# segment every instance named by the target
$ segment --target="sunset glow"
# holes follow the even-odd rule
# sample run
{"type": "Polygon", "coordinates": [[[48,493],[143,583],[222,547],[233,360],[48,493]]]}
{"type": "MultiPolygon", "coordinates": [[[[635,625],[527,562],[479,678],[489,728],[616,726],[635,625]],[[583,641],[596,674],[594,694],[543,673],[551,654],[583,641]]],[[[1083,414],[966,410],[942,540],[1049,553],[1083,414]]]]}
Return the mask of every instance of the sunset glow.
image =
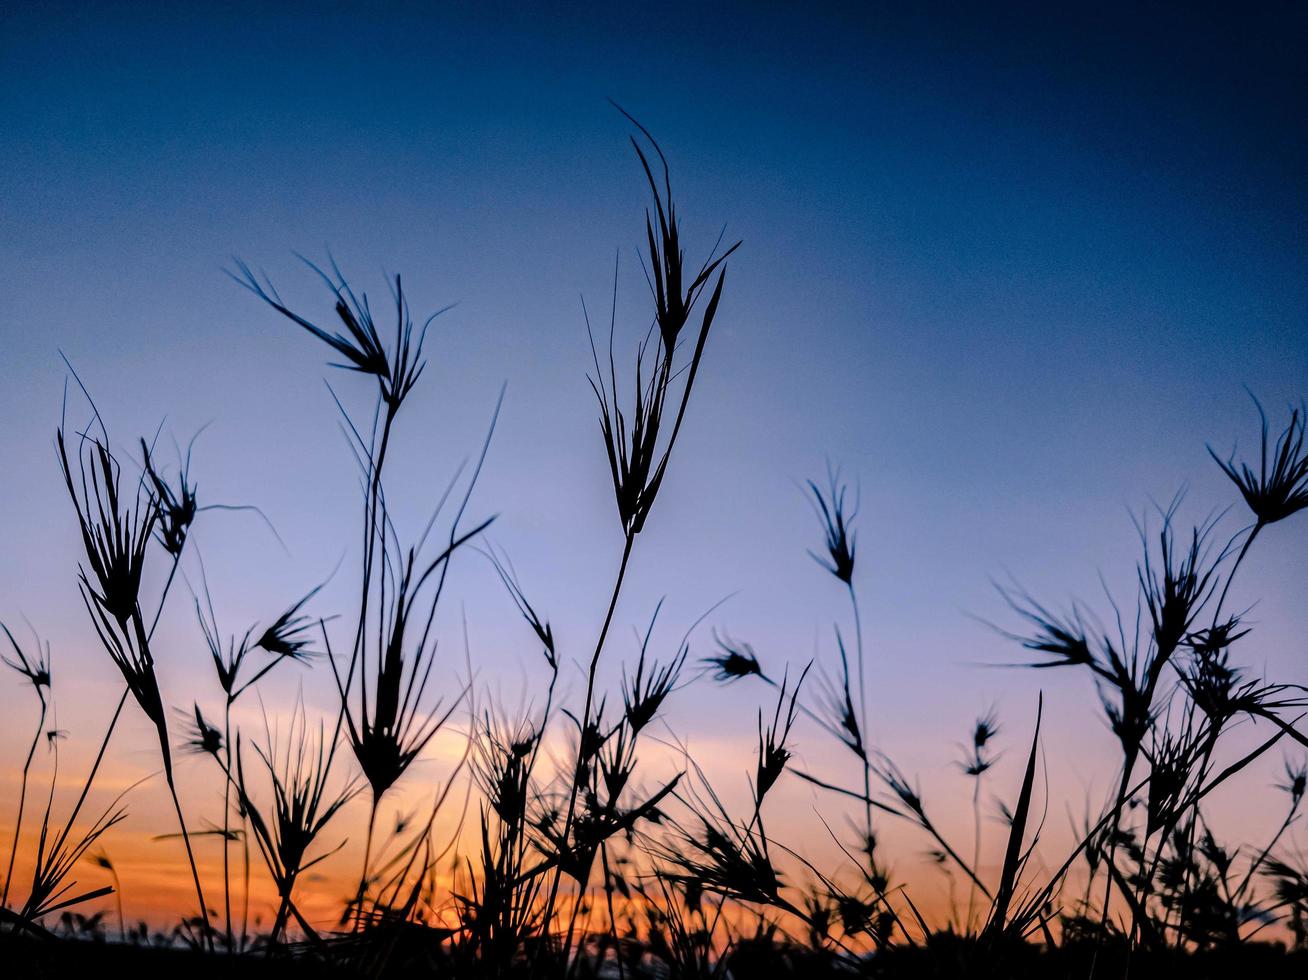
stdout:
{"type": "MultiPolygon", "coordinates": [[[[708,945],[721,957],[761,922],[843,964],[940,931],[1050,945],[1095,923],[1130,949],[1209,950],[1222,942],[1188,929],[1204,869],[1235,861],[1234,941],[1307,942],[1308,840],[1299,817],[1307,749],[1308,471],[1302,401],[1308,391],[1308,168],[1302,11],[997,7],[783,6],[541,12],[510,4],[226,7],[35,4],[0,15],[0,260],[9,277],[2,326],[0,648],[0,860],[7,863],[6,931],[72,929],[74,911],[112,941],[138,927],[210,950],[364,933],[389,919],[423,925],[455,951],[489,916],[487,854],[502,860],[508,911],[577,958],[659,906],[723,902],[708,945]],[[277,839],[274,774],[327,813],[304,852],[260,844],[259,819],[277,839]],[[107,821],[36,914],[41,865],[74,811],[68,843],[107,821]],[[1171,838],[1206,850],[1193,869],[1172,867],[1171,838]],[[714,833],[745,854],[734,886],[714,833]],[[304,864],[279,895],[277,863],[304,864]],[[1303,868],[1305,896],[1289,895],[1289,868],[1303,868]]],[[[474,954],[544,971],[532,943],[493,953],[485,936],[474,954]]]]}

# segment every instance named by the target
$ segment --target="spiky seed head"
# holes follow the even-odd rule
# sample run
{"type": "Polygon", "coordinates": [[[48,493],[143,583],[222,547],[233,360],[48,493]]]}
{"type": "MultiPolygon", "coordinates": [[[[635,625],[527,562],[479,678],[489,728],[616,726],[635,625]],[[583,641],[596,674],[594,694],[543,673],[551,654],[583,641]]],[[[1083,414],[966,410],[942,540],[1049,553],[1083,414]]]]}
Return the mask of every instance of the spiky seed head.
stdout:
{"type": "Polygon", "coordinates": [[[715,655],[703,658],[699,663],[712,673],[714,680],[720,683],[728,683],[744,677],[752,676],[765,677],[753,648],[748,643],[739,643],[724,635],[720,636],[715,632],[713,637],[720,651],[715,655]]]}
{"type": "Polygon", "coordinates": [[[206,721],[199,707],[197,703],[193,707],[193,718],[188,718],[188,738],[186,742],[188,749],[196,753],[209,755],[217,758],[223,747],[224,743],[222,732],[206,721]]]}
{"type": "Polygon", "coordinates": [[[858,513],[857,501],[850,505],[847,496],[850,489],[840,481],[839,472],[833,471],[828,474],[828,489],[824,492],[813,480],[807,481],[814,508],[824,535],[825,558],[810,550],[809,554],[824,568],[847,586],[852,584],[856,552],[855,533],[851,526],[858,513]]]}
{"type": "Polygon", "coordinates": [[[1278,784],[1278,788],[1290,795],[1294,807],[1298,806],[1303,799],[1308,788],[1308,764],[1292,765],[1287,759],[1285,763],[1285,782],[1278,784]]]}
{"type": "Polygon", "coordinates": [[[977,720],[973,732],[973,747],[978,750],[984,749],[993,738],[998,734],[999,728],[995,714],[993,710],[977,720]]]}
{"type": "Polygon", "coordinates": [[[1269,423],[1261,404],[1254,398],[1261,422],[1261,434],[1259,467],[1256,472],[1247,462],[1236,463],[1234,452],[1225,462],[1208,446],[1210,455],[1237,488],[1260,526],[1276,523],[1308,507],[1308,453],[1305,449],[1305,413],[1303,407],[1292,409],[1289,423],[1277,438],[1274,445],[1270,441],[1269,423]]]}
{"type": "Polygon", "coordinates": [[[1248,629],[1239,629],[1240,621],[1239,616],[1233,616],[1226,621],[1188,634],[1182,643],[1191,649],[1197,656],[1214,657],[1224,651],[1248,633],[1248,629]]]}
{"type": "Polygon", "coordinates": [[[5,634],[17,659],[13,660],[0,654],[0,661],[26,678],[36,690],[38,695],[43,697],[43,691],[50,689],[51,681],[48,644],[44,652],[38,639],[37,655],[30,657],[18,643],[6,625],[0,622],[0,628],[5,634]]]}
{"type": "Polygon", "coordinates": [[[183,465],[178,480],[178,488],[174,490],[156,467],[149,446],[142,438],[140,444],[142,450],[145,475],[151,486],[159,512],[157,533],[159,541],[167,553],[177,559],[182,554],[192,525],[198,516],[199,510],[196,487],[189,482],[189,465],[183,465]]]}

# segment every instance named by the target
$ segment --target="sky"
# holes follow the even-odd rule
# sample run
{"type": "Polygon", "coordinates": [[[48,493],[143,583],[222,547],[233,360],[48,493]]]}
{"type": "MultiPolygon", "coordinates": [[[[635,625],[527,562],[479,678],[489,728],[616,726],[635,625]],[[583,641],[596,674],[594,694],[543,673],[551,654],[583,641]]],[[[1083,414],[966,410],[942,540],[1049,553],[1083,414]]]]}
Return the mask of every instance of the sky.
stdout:
{"type": "MultiPolygon", "coordinates": [[[[974,716],[996,705],[1008,748],[993,785],[1012,796],[1041,689],[1051,828],[1113,779],[1112,739],[1085,678],[999,669],[1022,652],[985,623],[1013,624],[992,584],[1015,579],[1055,605],[1077,595],[1104,609],[1100,578],[1129,601],[1139,543],[1131,520],[1184,489],[1183,520],[1197,521],[1239,502],[1205,449],[1253,448],[1258,419],[1246,387],[1280,419],[1308,383],[1308,147],[1303,10],[1292,5],[861,5],[560,6],[548,15],[520,4],[32,5],[0,11],[0,363],[0,499],[4,505],[0,620],[51,642],[64,780],[84,771],[121,687],[76,597],[79,542],[52,448],[71,363],[94,397],[124,458],[158,429],[166,460],[198,432],[191,470],[203,502],[258,506],[281,541],[250,511],[205,512],[194,538],[224,631],[243,632],[338,570],[313,607],[323,617],[347,607],[359,513],[353,465],[324,377],[356,413],[368,410],[366,386],[326,366],[325,351],[226,276],[238,258],[266,272],[298,310],[328,317],[326,294],[296,256],[336,260],[355,286],[384,298],[387,275],[402,274],[416,313],[449,305],[428,338],[429,366],[398,436],[387,492],[402,532],[417,535],[449,475],[480,445],[502,385],[506,399],[473,505],[560,636],[576,695],[622,547],[591,391],[582,304],[606,310],[617,260],[619,337],[632,341],[648,324],[649,294],[637,262],[647,197],[616,100],[655,134],[669,157],[690,256],[703,256],[724,228],[738,250],[669,478],[637,548],[600,677],[613,685],[661,598],[658,637],[668,655],[693,621],[692,658],[712,652],[711,627],[753,643],[767,669],[833,662],[832,625],[850,630],[847,598],[805,553],[821,542],[802,484],[836,466],[859,490],[857,582],[868,649],[873,736],[941,804],[943,827],[971,834],[957,752],[974,716]]],[[[511,712],[540,702],[544,665],[489,566],[469,555],[442,623],[446,699],[457,695],[467,647],[482,698],[511,712]]],[[[1262,537],[1233,593],[1258,627],[1247,654],[1274,679],[1308,684],[1305,520],[1262,537]]],[[[763,689],[698,682],[677,693],[668,722],[738,801],[763,689]]],[[[190,598],[201,575],[193,555],[160,623],[158,661],[169,703],[219,705],[190,598]]],[[[152,884],[125,895],[139,915],[164,907],[175,857],[158,779],[131,794],[132,817],[106,845],[152,884]]],[[[108,794],[157,767],[146,721],[133,709],[116,735],[100,786],[108,794]]],[[[29,694],[7,683],[0,713],[4,799],[12,800],[34,713],[29,694]]],[[[312,710],[331,711],[329,675],[288,667],[268,679],[269,712],[301,694],[312,710]]],[[[770,828],[799,835],[839,807],[792,781],[770,828]]],[[[1242,798],[1213,801],[1229,828],[1255,836],[1278,818],[1242,798]]],[[[181,777],[192,806],[212,819],[212,775],[193,759],[181,777]]],[[[817,771],[841,773],[820,733],[804,731],[796,753],[817,771]]],[[[930,882],[923,841],[908,834],[897,866],[930,882]]],[[[459,750],[452,742],[423,765],[438,780],[459,750]]]]}

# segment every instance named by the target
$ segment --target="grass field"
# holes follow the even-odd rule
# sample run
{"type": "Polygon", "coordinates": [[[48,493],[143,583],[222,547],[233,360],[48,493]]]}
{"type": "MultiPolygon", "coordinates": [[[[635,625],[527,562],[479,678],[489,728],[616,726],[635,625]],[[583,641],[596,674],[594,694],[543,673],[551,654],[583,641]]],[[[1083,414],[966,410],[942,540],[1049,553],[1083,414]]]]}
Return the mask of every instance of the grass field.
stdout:
{"type": "Polygon", "coordinates": [[[814,660],[764,665],[749,644],[721,635],[661,652],[647,631],[616,689],[603,690],[599,665],[611,657],[615,611],[685,428],[694,425],[696,380],[713,367],[710,339],[739,243],[685,243],[668,165],[655,140],[628,116],[648,214],[641,237],[650,292],[649,322],[634,331],[594,320],[590,376],[613,499],[622,545],[594,641],[565,649],[506,555],[484,537],[496,518],[480,509],[476,489],[500,409],[415,540],[400,539],[385,484],[396,429],[412,423],[429,319],[413,316],[398,275],[385,304],[370,304],[333,265],[312,270],[327,288],[322,311],[293,311],[270,281],[238,262],[232,279],[329,357],[336,385],[363,389],[372,411],[339,414],[358,466],[359,526],[339,532],[358,595],[352,608],[323,609],[315,583],[265,625],[229,635],[220,629],[206,590],[196,601],[197,637],[212,658],[213,685],[186,704],[166,703],[157,677],[155,627],[195,549],[189,533],[211,507],[190,479],[190,451],[170,467],[149,439],[118,445],[86,388],[70,401],[56,440],[64,485],[83,551],[77,583],[90,636],[122,674],[117,710],[77,791],[57,793],[48,650],[6,629],[5,658],[34,715],[31,742],[14,748],[23,765],[3,897],[3,961],[14,976],[593,976],[1146,977],[1304,976],[1308,959],[1308,865],[1286,843],[1304,800],[1308,769],[1288,761],[1277,799],[1285,820],[1270,840],[1218,840],[1203,816],[1210,792],[1242,780],[1268,752],[1303,759],[1305,690],[1244,667],[1255,624],[1227,601],[1230,585],[1280,524],[1308,509],[1308,463],[1301,410],[1274,426],[1265,414],[1254,456],[1212,455],[1231,483],[1230,514],[1184,526],[1178,501],[1142,518],[1136,596],[1060,607],[1018,589],[1001,591],[1014,664],[1085,675],[1121,750],[1106,798],[1088,800],[1080,839],[1057,854],[1042,845],[1041,767],[1061,765],[1042,742],[1043,703],[1001,721],[1024,764],[1016,784],[993,783],[999,717],[976,719],[959,763],[971,792],[949,801],[923,800],[914,780],[870,738],[868,692],[877,682],[859,585],[858,496],[836,469],[807,485],[816,520],[812,558],[844,612],[814,660]],[[123,801],[92,812],[86,803],[125,711],[151,723],[195,902],[176,925],[136,929],[114,912],[116,886],[76,886],[79,865],[115,872],[103,848],[127,814],[123,801]],[[516,717],[483,702],[470,674],[436,650],[451,580],[465,560],[493,566],[524,638],[539,650],[539,708],[516,717]],[[691,682],[753,691],[759,704],[755,752],[742,769],[752,800],[740,813],[727,807],[691,756],[673,778],[649,786],[636,769],[668,704],[691,682]],[[854,825],[813,829],[837,837],[844,858],[827,868],[810,865],[771,832],[770,793],[797,779],[859,813],[854,825]],[[362,803],[369,816],[357,884],[335,923],[311,922],[300,906],[316,867],[334,854],[341,811],[362,803]],[[322,718],[298,703],[272,706],[281,724],[247,732],[233,725],[233,707],[255,698],[265,677],[294,663],[330,675],[339,704],[322,718]],[[928,918],[878,839],[888,821],[911,826],[959,886],[954,907],[928,918]],[[427,810],[391,834],[378,819],[438,735],[455,729],[467,748],[427,810]],[[200,814],[173,777],[180,752],[196,756],[226,794],[222,812],[200,814]],[[797,726],[817,733],[847,773],[836,783],[804,770],[791,753],[797,726]],[[981,865],[984,793],[1004,801],[1003,861],[991,871],[981,865]],[[276,894],[275,915],[251,928],[248,873],[276,894]],[[203,874],[192,844],[199,834],[222,841],[222,874],[203,874]],[[563,700],[556,685],[564,664],[576,661],[586,678],[584,696],[563,700]],[[974,838],[955,841],[941,830],[940,809],[971,814],[974,838]],[[1229,734],[1239,725],[1259,732],[1258,742],[1233,756],[1229,734]]]}

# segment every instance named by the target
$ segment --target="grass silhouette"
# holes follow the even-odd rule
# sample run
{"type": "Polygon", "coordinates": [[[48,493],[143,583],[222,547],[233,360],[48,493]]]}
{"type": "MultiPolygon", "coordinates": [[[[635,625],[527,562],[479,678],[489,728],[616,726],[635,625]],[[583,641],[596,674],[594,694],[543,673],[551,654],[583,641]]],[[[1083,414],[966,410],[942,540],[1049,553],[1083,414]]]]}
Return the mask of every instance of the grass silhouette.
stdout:
{"type": "Polygon", "coordinates": [[[190,474],[190,446],[174,485],[142,438],[140,477],[128,478],[96,407],[83,431],[59,424],[55,451],[83,544],[77,587],[96,635],[126,686],[68,818],[55,821],[59,733],[45,730],[54,693],[48,649],[22,645],[6,627],[6,663],[38,698],[38,721],[22,766],[16,824],[0,904],[5,955],[44,971],[85,971],[87,943],[104,944],[101,962],[151,975],[184,968],[200,975],[232,968],[349,976],[738,977],[761,975],[878,976],[1216,976],[1235,968],[1296,975],[1308,955],[1308,867],[1283,844],[1305,800],[1306,769],[1287,762],[1280,828],[1266,841],[1220,843],[1204,815],[1204,800],[1278,746],[1308,743],[1298,725],[1308,704],[1303,687],[1256,678],[1237,659],[1253,626],[1225,608],[1229,588],[1264,531],[1308,508],[1308,465],[1301,408],[1275,439],[1262,406],[1258,465],[1208,451],[1238,491],[1252,522],[1226,537],[1215,520],[1184,528],[1177,500],[1137,523],[1142,548],[1133,600],[1055,607],[1016,586],[1000,588],[1018,668],[1078,670],[1089,678],[1121,753],[1107,801],[1088,800],[1074,843],[1061,854],[1036,856],[1046,826],[1039,793],[1043,697],[1020,725],[989,712],[975,721],[958,764],[972,789],[949,805],[972,816],[972,848],[951,841],[940,807],[871,737],[867,693],[876,671],[867,654],[856,561],[858,494],[834,468],[806,489],[820,526],[814,557],[850,617],[814,661],[765,668],[753,646],[715,628],[713,653],[693,658],[689,630],[667,658],[655,656],[658,604],[615,691],[600,690],[599,671],[638,540],[665,483],[726,287],[727,260],[741,245],[718,243],[689,265],[667,159],[653,137],[624,111],[648,195],[642,259],[653,309],[622,377],[618,369],[616,287],[603,355],[586,314],[599,428],[624,542],[595,642],[572,648],[537,608],[473,502],[501,408],[497,402],[475,461],[457,470],[418,537],[401,541],[386,495],[387,461],[424,370],[424,338],[438,312],[417,325],[398,275],[388,283],[395,327],[386,331],[334,263],[309,268],[325,284],[335,327],[291,309],[270,282],[239,260],[231,276],[266,306],[330,349],[333,365],[372,393],[372,412],[353,416],[336,400],[358,469],[362,509],[350,610],[321,610],[321,584],[238,636],[221,632],[205,579],[196,615],[224,709],[207,720],[198,691],[188,707],[166,704],[158,678],[153,634],[183,559],[201,562],[190,529],[207,509],[190,474]],[[153,725],[198,907],[167,933],[123,922],[119,877],[105,846],[126,813],[120,797],[90,822],[81,813],[129,695],[153,725]],[[470,552],[489,561],[547,669],[542,712],[513,717],[482,701],[471,669],[465,678],[437,656],[438,617],[455,564],[470,552]],[[749,812],[733,813],[689,751],[671,776],[648,785],[640,758],[657,750],[654,724],[688,683],[759,686],[756,755],[743,771],[750,790],[749,812]],[[773,790],[793,777],[862,812],[858,827],[824,826],[844,860],[818,868],[769,831],[773,790]],[[307,874],[345,845],[339,814],[358,795],[369,803],[360,879],[331,929],[311,923],[300,907],[307,874]],[[944,921],[930,921],[883,856],[879,823],[893,818],[920,832],[940,867],[967,887],[944,921]],[[338,704],[317,719],[298,701],[277,725],[266,716],[261,740],[235,725],[232,707],[286,661],[330,673],[338,704]],[[998,788],[1008,829],[997,874],[983,867],[982,784],[991,784],[1001,733],[1013,728],[1026,748],[1020,783],[998,788]],[[189,830],[173,772],[176,749],[197,753],[224,783],[223,814],[205,830],[189,830]],[[26,883],[13,878],[41,740],[49,745],[48,793],[26,883]],[[850,766],[846,785],[795,766],[795,729],[810,724],[850,766]],[[434,786],[414,768],[440,732],[455,730],[465,711],[464,753],[434,786]],[[222,908],[208,906],[191,839],[204,834],[222,841],[222,908]],[[270,928],[250,934],[251,841],[278,899],[270,928]],[[379,827],[380,806],[403,784],[431,791],[431,806],[379,827]],[[573,657],[585,666],[585,698],[570,704],[556,692],[560,670],[573,657]],[[1225,765],[1232,730],[1256,725],[1262,740],[1225,765]],[[114,885],[82,889],[74,876],[83,859],[112,874],[114,885]],[[89,903],[118,893],[118,941],[89,903]],[[159,596],[142,596],[156,559],[168,569],[159,596]],[[230,853],[236,846],[245,858],[238,915],[230,853]],[[167,725],[170,711],[184,722],[181,741],[167,725]],[[1288,943],[1261,942],[1278,923],[1288,943]]]}

